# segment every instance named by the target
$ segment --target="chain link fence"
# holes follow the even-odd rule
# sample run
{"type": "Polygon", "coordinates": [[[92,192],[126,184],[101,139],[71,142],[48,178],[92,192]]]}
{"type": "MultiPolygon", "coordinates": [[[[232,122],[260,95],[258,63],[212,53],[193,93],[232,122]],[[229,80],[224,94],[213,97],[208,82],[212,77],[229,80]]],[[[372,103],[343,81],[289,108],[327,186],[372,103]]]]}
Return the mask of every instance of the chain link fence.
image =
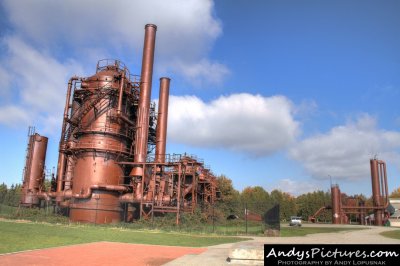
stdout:
{"type": "MultiPolygon", "coordinates": [[[[272,230],[280,231],[279,205],[276,205],[269,209],[260,209],[258,204],[243,204],[236,206],[235,211],[229,212],[224,211],[217,205],[200,206],[192,213],[180,213],[179,218],[180,223],[176,225],[176,213],[162,214],[155,214],[152,219],[144,220],[135,220],[131,223],[124,222],[124,213],[121,213],[121,222],[117,224],[101,225],[107,227],[120,227],[129,229],[152,230],[201,234],[211,234],[231,236],[238,235],[263,235],[272,230]]],[[[0,217],[11,219],[24,219],[38,222],[63,223],[70,223],[68,217],[64,215],[60,215],[55,204],[48,204],[43,200],[39,208],[27,208],[19,206],[19,200],[11,200],[3,195],[0,195],[0,217]]],[[[14,196],[19,199],[19,194],[14,196]]]]}

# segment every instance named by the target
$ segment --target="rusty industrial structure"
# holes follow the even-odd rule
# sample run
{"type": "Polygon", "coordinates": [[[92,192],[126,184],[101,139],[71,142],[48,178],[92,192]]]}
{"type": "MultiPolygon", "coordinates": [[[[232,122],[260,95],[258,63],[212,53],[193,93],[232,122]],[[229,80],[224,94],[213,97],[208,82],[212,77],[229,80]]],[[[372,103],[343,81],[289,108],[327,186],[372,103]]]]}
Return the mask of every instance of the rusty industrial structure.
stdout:
{"type": "Polygon", "coordinates": [[[38,134],[33,127],[29,127],[28,134],[28,143],[26,152],[25,165],[23,172],[23,182],[22,187],[20,205],[27,207],[36,207],[40,205],[40,201],[44,196],[42,192],[44,186],[45,172],[45,163],[48,139],[47,137],[38,134]]]}
{"type": "MultiPolygon", "coordinates": [[[[193,212],[197,207],[213,204],[217,198],[217,189],[216,178],[204,162],[193,156],[166,153],[166,145],[170,78],[160,78],[160,86],[158,111],[151,101],[152,80],[156,33],[157,27],[152,24],[146,24],[145,29],[141,76],[132,75],[126,66],[118,60],[100,60],[97,64],[96,73],[89,77],[73,77],[69,80],[68,85],[59,148],[56,188],[54,192],[45,192],[39,187],[43,179],[38,180],[36,176],[26,175],[22,199],[25,204],[36,203],[38,199],[52,200],[62,211],[66,209],[71,221],[91,223],[116,223],[122,221],[129,222],[139,218],[149,218],[158,213],[176,213],[176,222],[179,223],[180,212],[193,212]]],[[[37,159],[44,164],[45,146],[43,151],[37,159]]],[[[36,153],[32,153],[32,160],[35,161],[36,153]]]]}
{"type": "Polygon", "coordinates": [[[331,205],[323,206],[313,215],[309,217],[309,221],[314,222],[316,221],[316,217],[324,210],[332,210],[332,224],[346,224],[350,222],[349,215],[352,214],[356,215],[359,221],[363,226],[367,223],[366,219],[368,211],[373,213],[373,215],[368,217],[370,223],[379,226],[384,225],[384,221],[388,217],[386,210],[389,205],[386,164],[383,160],[371,159],[370,162],[371,175],[372,191],[372,196],[373,206],[366,206],[364,201],[361,199],[347,197],[343,198],[339,186],[336,184],[331,186],[331,205]]]}

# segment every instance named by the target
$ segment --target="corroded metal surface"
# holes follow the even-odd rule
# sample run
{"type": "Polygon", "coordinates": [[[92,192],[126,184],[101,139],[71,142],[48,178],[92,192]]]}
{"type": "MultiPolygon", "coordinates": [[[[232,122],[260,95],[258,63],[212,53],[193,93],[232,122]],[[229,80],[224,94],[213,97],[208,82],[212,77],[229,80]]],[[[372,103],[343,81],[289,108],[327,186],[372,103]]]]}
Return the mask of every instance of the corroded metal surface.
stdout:
{"type": "Polygon", "coordinates": [[[363,225],[367,223],[366,219],[368,219],[368,223],[380,226],[384,225],[388,217],[386,209],[389,205],[388,190],[386,167],[386,164],[383,160],[371,159],[370,162],[371,175],[372,193],[372,198],[373,202],[372,206],[366,206],[364,201],[361,199],[347,198],[342,201],[340,191],[338,185],[332,186],[331,190],[332,200],[332,208],[333,224],[342,224],[349,223],[349,219],[348,214],[355,214],[359,220],[359,223],[363,225]],[[374,216],[366,216],[368,210],[373,212],[374,216]]]}
{"type": "Polygon", "coordinates": [[[158,116],[155,111],[155,104],[150,102],[155,43],[156,25],[148,24],[145,28],[142,68],[140,77],[132,75],[124,64],[117,60],[105,59],[98,62],[95,75],[87,77],[72,77],[68,84],[59,148],[59,157],[57,171],[57,187],[55,192],[40,191],[39,196],[49,201],[53,198],[63,213],[69,214],[71,221],[93,223],[116,223],[121,221],[131,221],[135,218],[150,218],[155,213],[176,213],[177,224],[180,212],[193,212],[201,203],[203,208],[215,202],[217,193],[216,178],[200,159],[188,155],[166,154],[166,144],[170,79],[165,77],[160,79],[160,90],[158,116]]]}
{"type": "Polygon", "coordinates": [[[165,77],[160,78],[160,87],[159,96],[157,124],[156,133],[156,144],[155,157],[155,161],[159,163],[165,163],[166,145],[167,131],[168,109],[169,95],[170,79],[165,77]]]}
{"type": "Polygon", "coordinates": [[[45,163],[48,138],[33,132],[28,135],[28,145],[27,150],[26,161],[24,170],[23,181],[21,192],[21,198],[20,203],[24,206],[38,206],[40,202],[39,194],[42,189],[44,184],[45,172],[45,163]]]}
{"type": "Polygon", "coordinates": [[[332,206],[332,223],[335,224],[340,224],[341,222],[341,218],[340,220],[341,214],[341,209],[340,190],[338,185],[335,185],[331,187],[332,206]]]}

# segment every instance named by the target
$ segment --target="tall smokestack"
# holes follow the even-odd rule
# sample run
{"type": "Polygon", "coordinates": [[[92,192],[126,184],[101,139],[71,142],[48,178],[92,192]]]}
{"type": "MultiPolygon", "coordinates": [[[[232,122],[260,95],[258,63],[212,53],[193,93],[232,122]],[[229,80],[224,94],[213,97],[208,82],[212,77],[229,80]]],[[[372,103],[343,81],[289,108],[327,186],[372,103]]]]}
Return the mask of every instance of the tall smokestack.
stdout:
{"type": "MultiPolygon", "coordinates": [[[[383,207],[382,200],[380,181],[380,178],[378,166],[378,160],[374,159],[370,159],[371,172],[372,192],[373,203],[374,207],[383,207]]],[[[377,226],[383,225],[382,216],[383,214],[382,209],[375,209],[374,211],[375,225],[379,225],[377,226]]]]}
{"type": "Polygon", "coordinates": [[[341,195],[340,190],[338,185],[335,185],[331,187],[332,208],[332,223],[335,224],[341,224],[341,205],[340,207],[341,199],[340,200],[341,195]]]}
{"type": "Polygon", "coordinates": [[[165,163],[166,145],[167,128],[168,114],[169,89],[170,83],[170,79],[166,77],[162,77],[160,80],[159,103],[158,110],[158,115],[156,133],[156,138],[155,161],[158,163],[165,163]]]}
{"type": "MultiPolygon", "coordinates": [[[[135,142],[134,163],[145,163],[147,155],[148,134],[149,126],[149,117],[150,107],[151,91],[153,68],[154,59],[155,41],[157,26],[152,24],[147,24],[145,27],[145,34],[143,52],[141,75],[141,80],[139,101],[138,112],[137,127],[135,142]]],[[[131,176],[143,176],[143,168],[136,166],[132,169],[131,176]]]]}

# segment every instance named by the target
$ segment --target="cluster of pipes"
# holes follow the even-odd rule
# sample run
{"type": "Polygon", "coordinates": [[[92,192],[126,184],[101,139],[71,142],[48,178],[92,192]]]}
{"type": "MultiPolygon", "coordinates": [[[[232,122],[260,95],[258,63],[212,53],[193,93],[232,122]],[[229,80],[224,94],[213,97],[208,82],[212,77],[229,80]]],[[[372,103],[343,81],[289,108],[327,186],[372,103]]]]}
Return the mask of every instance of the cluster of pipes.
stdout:
{"type": "Polygon", "coordinates": [[[22,191],[21,206],[38,206],[41,200],[54,203],[62,210],[66,211],[71,221],[94,223],[114,223],[122,221],[128,222],[138,218],[150,218],[156,213],[176,213],[176,222],[179,223],[179,215],[181,211],[192,212],[196,207],[213,204],[217,197],[217,188],[215,175],[198,159],[189,155],[166,154],[166,145],[169,91],[170,79],[165,77],[160,79],[160,89],[157,115],[155,109],[155,104],[150,101],[151,93],[156,31],[157,27],[152,24],[146,24],[145,32],[141,76],[132,75],[124,64],[117,60],[102,60],[98,62],[95,75],[84,78],[75,76],[69,79],[59,149],[56,184],[51,191],[43,191],[44,167],[47,145],[47,138],[36,133],[29,135],[28,148],[22,191]]]}
{"type": "Polygon", "coordinates": [[[331,209],[332,213],[332,224],[347,224],[350,222],[349,215],[353,214],[357,215],[361,225],[365,225],[366,223],[367,211],[373,211],[373,221],[369,221],[375,225],[380,226],[384,225],[384,221],[387,217],[387,208],[389,205],[388,186],[387,179],[386,164],[383,160],[371,159],[370,162],[373,206],[365,206],[365,201],[350,198],[342,199],[341,191],[337,184],[331,186],[331,193],[332,205],[321,207],[315,214],[309,217],[309,221],[314,222],[316,221],[316,217],[324,210],[331,209]]]}

